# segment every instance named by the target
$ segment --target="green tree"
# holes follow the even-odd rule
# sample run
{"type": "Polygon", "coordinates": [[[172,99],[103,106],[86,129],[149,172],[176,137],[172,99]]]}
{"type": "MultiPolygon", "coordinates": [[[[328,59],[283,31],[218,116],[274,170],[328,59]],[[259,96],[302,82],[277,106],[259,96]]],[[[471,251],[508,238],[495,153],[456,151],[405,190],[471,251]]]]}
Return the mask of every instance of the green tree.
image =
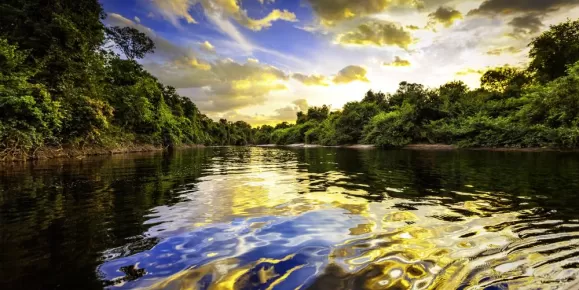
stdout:
{"type": "MultiPolygon", "coordinates": [[[[104,39],[103,26],[101,21],[105,15],[98,0],[55,0],[51,1],[35,0],[4,0],[0,5],[0,37],[6,38],[10,43],[18,44],[19,48],[30,53],[25,63],[32,66],[42,62],[43,68],[34,77],[33,81],[37,83],[43,83],[51,93],[60,93],[70,87],[81,87],[91,83],[88,79],[90,79],[91,71],[86,69],[89,61],[102,44],[104,39]]],[[[59,95],[53,95],[52,98],[59,98],[59,95]]]]}
{"type": "Polygon", "coordinates": [[[308,109],[307,116],[307,120],[311,122],[311,120],[320,122],[327,118],[329,114],[330,109],[328,106],[324,105],[320,107],[309,107],[308,109]]]}
{"type": "Polygon", "coordinates": [[[54,133],[60,130],[62,123],[62,111],[59,102],[53,101],[45,87],[41,84],[35,84],[28,82],[40,69],[32,68],[24,64],[28,54],[18,50],[15,45],[10,45],[7,40],[0,38],[0,113],[0,150],[17,150],[19,154],[25,155],[29,150],[40,147],[47,142],[51,145],[56,145],[60,143],[56,138],[54,133]]]}
{"type": "Polygon", "coordinates": [[[256,129],[254,143],[257,144],[270,144],[271,142],[271,135],[275,128],[269,125],[264,125],[256,129]]]}
{"type": "Polygon", "coordinates": [[[154,52],[155,46],[154,42],[145,34],[134,28],[130,27],[121,27],[115,26],[113,27],[108,27],[105,29],[107,40],[113,42],[116,47],[124,54],[127,59],[133,60],[136,58],[141,59],[148,53],[154,52]]]}
{"type": "Polygon", "coordinates": [[[439,87],[436,93],[439,97],[441,103],[440,106],[440,110],[444,117],[450,117],[455,118],[467,112],[468,108],[468,104],[465,103],[465,98],[469,90],[467,85],[460,81],[456,81],[454,82],[450,82],[439,87]]]}
{"type": "Polygon", "coordinates": [[[567,127],[579,127],[579,61],[568,68],[568,75],[557,79],[544,85],[535,85],[526,92],[525,97],[531,101],[517,114],[518,118],[522,120],[528,125],[543,124],[552,128],[567,127]]]}
{"type": "Polygon", "coordinates": [[[548,82],[565,75],[569,66],[579,61],[579,20],[573,21],[569,20],[566,22],[552,26],[545,32],[531,42],[531,49],[530,54],[531,62],[529,68],[531,71],[536,73],[538,79],[544,83],[548,82]]]}
{"type": "Polygon", "coordinates": [[[418,129],[414,121],[415,117],[415,111],[409,103],[404,103],[399,109],[391,112],[382,112],[372,118],[371,122],[365,129],[365,138],[364,142],[370,144],[374,144],[378,146],[387,148],[392,147],[399,147],[410,144],[415,140],[418,129]]]}
{"type": "Polygon", "coordinates": [[[380,112],[380,107],[374,102],[370,102],[366,101],[360,102],[350,102],[345,105],[341,114],[336,121],[335,137],[338,144],[354,144],[360,142],[362,138],[362,132],[367,123],[377,114],[380,112]]]}
{"type": "Polygon", "coordinates": [[[508,96],[518,95],[524,86],[530,83],[532,78],[524,69],[513,67],[505,66],[503,67],[493,68],[484,73],[481,79],[481,87],[488,91],[504,93],[508,96]]]}

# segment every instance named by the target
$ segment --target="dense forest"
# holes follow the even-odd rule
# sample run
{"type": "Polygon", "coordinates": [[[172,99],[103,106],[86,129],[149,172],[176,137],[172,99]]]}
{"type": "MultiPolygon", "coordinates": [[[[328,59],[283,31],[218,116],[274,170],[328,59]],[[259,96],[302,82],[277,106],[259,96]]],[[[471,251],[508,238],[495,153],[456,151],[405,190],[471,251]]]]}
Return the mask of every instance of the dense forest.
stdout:
{"type": "Polygon", "coordinates": [[[85,147],[92,146],[111,148],[140,144],[170,147],[187,144],[228,145],[309,143],[322,145],[373,144],[383,147],[398,147],[413,143],[442,143],[470,147],[485,146],[500,147],[551,147],[576,148],[579,144],[579,21],[569,21],[552,27],[530,43],[529,66],[524,68],[506,66],[488,70],[481,78],[481,88],[472,90],[458,80],[436,88],[427,88],[419,84],[403,82],[394,94],[368,91],[360,102],[349,102],[339,111],[332,111],[326,106],[309,108],[307,112],[298,112],[295,124],[282,123],[275,126],[252,127],[245,122],[214,121],[202,114],[190,99],[178,95],[175,89],[162,84],[137,61],[155,50],[155,44],[144,34],[133,28],[108,27],[103,24],[105,13],[97,0],[3,0],[0,7],[0,158],[8,156],[32,157],[39,148],[85,147]]]}

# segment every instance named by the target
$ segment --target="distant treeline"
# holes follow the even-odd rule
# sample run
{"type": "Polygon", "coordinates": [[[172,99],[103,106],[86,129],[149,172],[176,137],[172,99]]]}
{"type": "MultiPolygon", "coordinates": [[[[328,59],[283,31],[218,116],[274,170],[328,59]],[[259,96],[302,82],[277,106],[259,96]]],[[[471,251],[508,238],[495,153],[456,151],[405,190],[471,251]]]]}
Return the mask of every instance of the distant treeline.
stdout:
{"type": "Polygon", "coordinates": [[[341,111],[331,112],[327,106],[309,108],[306,113],[298,113],[295,126],[283,123],[274,127],[264,126],[259,128],[253,137],[254,143],[308,143],[326,145],[339,145],[360,143],[376,145],[382,147],[399,147],[413,143],[436,143],[453,144],[465,147],[546,147],[577,148],[579,144],[579,21],[569,21],[552,27],[530,43],[530,62],[528,68],[521,68],[505,66],[488,70],[481,76],[481,88],[471,90],[463,82],[454,81],[433,89],[414,83],[402,82],[394,94],[368,91],[361,102],[348,102],[341,111]]]}
{"type": "Polygon", "coordinates": [[[530,64],[528,68],[503,67],[490,70],[483,75],[481,89],[471,90],[462,82],[452,82],[433,90],[421,85],[403,82],[395,94],[367,92],[362,101],[348,103],[341,111],[333,112],[326,106],[309,108],[307,112],[298,112],[296,124],[281,123],[275,126],[252,127],[246,122],[214,121],[202,114],[191,100],[178,95],[175,89],[162,84],[136,61],[155,50],[155,44],[144,34],[133,28],[107,27],[102,23],[105,15],[98,0],[4,0],[0,5],[0,118],[0,157],[10,155],[27,156],[39,148],[69,146],[80,148],[87,146],[119,147],[128,144],[151,144],[161,146],[178,146],[184,144],[227,145],[310,143],[328,145],[364,143],[387,147],[401,146],[412,143],[445,143],[466,146],[491,146],[532,147],[536,146],[577,147],[579,143],[579,44],[579,21],[570,21],[554,26],[531,43],[530,64]],[[105,46],[112,43],[124,58],[105,46]]]}

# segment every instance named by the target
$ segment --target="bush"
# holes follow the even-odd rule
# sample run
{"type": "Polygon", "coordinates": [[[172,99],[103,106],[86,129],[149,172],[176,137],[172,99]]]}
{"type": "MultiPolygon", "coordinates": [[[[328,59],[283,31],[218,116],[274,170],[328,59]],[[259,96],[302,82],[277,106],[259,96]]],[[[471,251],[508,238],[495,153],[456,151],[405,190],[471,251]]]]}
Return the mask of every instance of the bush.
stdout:
{"type": "Polygon", "coordinates": [[[405,104],[398,110],[387,112],[381,112],[373,118],[365,129],[365,136],[364,143],[373,144],[382,147],[399,147],[407,145],[413,142],[416,129],[417,129],[415,125],[412,121],[412,116],[413,114],[411,105],[405,104]]]}

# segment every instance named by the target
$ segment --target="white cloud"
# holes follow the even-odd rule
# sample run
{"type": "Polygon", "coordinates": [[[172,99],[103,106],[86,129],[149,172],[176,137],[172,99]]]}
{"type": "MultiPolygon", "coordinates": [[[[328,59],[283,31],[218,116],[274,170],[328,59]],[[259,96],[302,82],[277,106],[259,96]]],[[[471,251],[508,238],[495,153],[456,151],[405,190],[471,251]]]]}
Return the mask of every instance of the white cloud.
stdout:
{"type": "Polygon", "coordinates": [[[256,19],[249,17],[246,11],[241,8],[238,0],[152,0],[153,8],[165,18],[179,28],[179,20],[183,19],[188,23],[197,23],[190,11],[197,5],[203,8],[206,15],[216,16],[225,19],[233,19],[241,25],[246,27],[251,30],[258,31],[271,26],[274,21],[284,21],[297,22],[296,15],[290,11],[284,10],[274,9],[268,13],[265,17],[256,19]]]}
{"type": "Polygon", "coordinates": [[[208,41],[205,41],[201,43],[200,42],[199,46],[201,50],[201,51],[212,54],[216,53],[215,47],[208,41]]]}

